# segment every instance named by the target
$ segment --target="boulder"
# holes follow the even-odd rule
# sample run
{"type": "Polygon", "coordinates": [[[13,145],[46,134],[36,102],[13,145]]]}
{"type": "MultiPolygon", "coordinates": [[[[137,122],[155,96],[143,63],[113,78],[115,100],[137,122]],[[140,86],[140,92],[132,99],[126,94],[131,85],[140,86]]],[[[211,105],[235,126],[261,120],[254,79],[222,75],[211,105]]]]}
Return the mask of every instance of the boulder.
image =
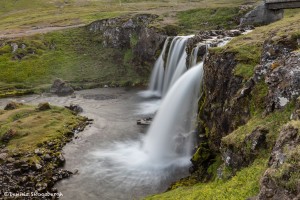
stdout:
{"type": "Polygon", "coordinates": [[[76,113],[77,114],[83,112],[83,108],[76,104],[77,105],[71,104],[69,105],[71,106],[66,106],[64,107],[76,113]]]}
{"type": "Polygon", "coordinates": [[[12,102],[14,101],[10,102],[5,106],[4,110],[13,110],[18,108],[23,105],[22,103],[12,102]]]}
{"type": "Polygon", "coordinates": [[[60,79],[56,79],[53,83],[50,89],[50,92],[55,94],[59,96],[65,96],[70,95],[74,93],[74,89],[70,86],[64,81],[60,79]]]}
{"type": "Polygon", "coordinates": [[[43,111],[51,109],[50,104],[47,102],[43,103],[41,103],[39,104],[37,109],[40,111],[43,111]]]}

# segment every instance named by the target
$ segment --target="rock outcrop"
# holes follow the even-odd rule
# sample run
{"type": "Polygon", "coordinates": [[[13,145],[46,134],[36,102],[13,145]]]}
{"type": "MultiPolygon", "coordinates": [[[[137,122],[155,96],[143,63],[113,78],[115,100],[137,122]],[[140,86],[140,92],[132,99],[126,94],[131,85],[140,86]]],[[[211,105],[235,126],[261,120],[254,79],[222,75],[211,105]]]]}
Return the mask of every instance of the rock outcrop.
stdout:
{"type": "Polygon", "coordinates": [[[297,199],[299,192],[299,171],[293,168],[298,166],[287,161],[287,165],[281,164],[274,167],[274,163],[283,162],[280,159],[289,157],[293,159],[299,155],[298,128],[299,121],[290,123],[287,127],[282,129],[279,139],[277,130],[290,119],[299,120],[300,116],[299,104],[293,113],[290,109],[300,92],[299,68],[300,53],[295,51],[298,47],[298,42],[290,37],[275,38],[271,37],[263,43],[260,62],[255,68],[251,78],[247,78],[234,74],[238,63],[235,52],[211,50],[205,59],[204,71],[203,96],[199,103],[198,148],[192,159],[193,166],[191,171],[198,181],[206,181],[211,177],[216,177],[206,172],[219,155],[224,163],[219,165],[217,172],[217,177],[226,179],[234,176],[237,171],[252,164],[263,152],[268,152],[273,149],[269,164],[269,168],[266,172],[261,184],[259,199],[275,199],[280,196],[284,199],[297,199]],[[281,144],[285,137],[289,138],[287,143],[281,144]],[[287,168],[287,174],[278,174],[287,168]],[[277,124],[272,124],[273,120],[277,120],[277,124]],[[288,148],[290,153],[285,152],[288,148]]]}
{"type": "Polygon", "coordinates": [[[300,137],[299,129],[300,121],[293,121],[282,129],[274,147],[272,151],[268,166],[269,167],[265,172],[261,180],[261,187],[260,192],[257,198],[258,200],[279,199],[288,199],[295,200],[300,198],[300,137]]]}
{"type": "Polygon", "coordinates": [[[131,49],[134,57],[133,56],[132,61],[136,68],[144,65],[148,62],[152,64],[155,60],[157,55],[157,51],[161,48],[167,36],[163,32],[159,30],[154,27],[151,27],[151,23],[159,17],[157,15],[149,14],[138,14],[132,17],[122,17],[107,19],[96,21],[87,26],[87,29],[94,34],[99,36],[100,40],[104,47],[120,49],[126,50],[127,49],[131,49]]]}

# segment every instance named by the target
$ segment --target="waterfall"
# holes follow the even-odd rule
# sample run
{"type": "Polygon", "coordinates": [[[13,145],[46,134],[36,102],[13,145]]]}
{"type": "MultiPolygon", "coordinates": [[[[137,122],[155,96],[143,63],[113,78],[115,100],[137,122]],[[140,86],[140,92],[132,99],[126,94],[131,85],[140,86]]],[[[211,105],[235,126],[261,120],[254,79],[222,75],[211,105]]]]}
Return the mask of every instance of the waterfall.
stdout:
{"type": "Polygon", "coordinates": [[[190,64],[189,62],[190,66],[190,67],[195,66],[197,63],[198,52],[201,45],[204,45],[200,43],[201,44],[197,44],[197,46],[195,48],[194,47],[190,56],[190,64]]]}
{"type": "Polygon", "coordinates": [[[162,91],[163,96],[165,95],[172,84],[174,84],[177,79],[185,72],[187,68],[186,63],[185,65],[187,55],[185,50],[186,48],[186,44],[189,38],[193,37],[191,36],[177,36],[172,40],[170,48],[168,54],[168,56],[166,64],[166,70],[164,76],[163,90],[162,91]]]}
{"type": "Polygon", "coordinates": [[[187,55],[185,50],[186,46],[187,40],[193,36],[175,36],[171,42],[169,49],[167,53],[167,48],[170,42],[171,38],[168,37],[165,42],[162,51],[155,64],[153,68],[150,80],[148,91],[140,93],[142,96],[147,97],[155,96],[158,97],[164,96],[167,92],[171,85],[173,85],[180,76],[187,71],[186,61],[187,55]],[[167,61],[163,60],[167,57],[167,61]]]}
{"type": "Polygon", "coordinates": [[[193,146],[192,133],[194,129],[197,109],[197,104],[199,97],[203,74],[203,61],[201,63],[193,67],[180,77],[170,89],[164,98],[160,107],[150,127],[144,140],[143,148],[151,157],[163,160],[184,157],[190,158],[193,146]]]}
{"type": "Polygon", "coordinates": [[[152,95],[157,96],[161,96],[162,91],[163,89],[164,71],[164,58],[166,53],[166,49],[168,45],[169,41],[170,38],[168,37],[165,42],[161,53],[155,64],[151,75],[149,89],[147,90],[151,91],[152,95]]]}

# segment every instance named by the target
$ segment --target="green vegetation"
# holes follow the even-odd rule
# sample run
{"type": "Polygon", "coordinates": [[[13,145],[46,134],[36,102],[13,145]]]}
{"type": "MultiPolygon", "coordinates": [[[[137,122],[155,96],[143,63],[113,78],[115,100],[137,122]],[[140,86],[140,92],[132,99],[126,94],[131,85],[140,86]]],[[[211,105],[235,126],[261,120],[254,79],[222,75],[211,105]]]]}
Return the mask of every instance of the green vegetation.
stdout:
{"type": "Polygon", "coordinates": [[[167,199],[177,200],[185,199],[189,200],[190,199],[221,200],[225,199],[228,200],[236,200],[245,199],[254,196],[258,193],[259,189],[259,181],[262,174],[266,168],[267,158],[259,158],[250,166],[241,170],[231,179],[226,181],[217,179],[214,181],[206,183],[200,183],[195,185],[191,187],[181,187],[167,192],[162,194],[156,195],[146,198],[150,200],[158,199],[162,200],[167,199]]]}
{"type": "Polygon", "coordinates": [[[227,29],[234,28],[239,24],[239,17],[245,13],[240,13],[238,7],[231,7],[227,8],[225,7],[223,8],[203,8],[185,11],[183,11],[178,14],[179,22],[180,27],[186,32],[193,32],[201,30],[227,29]]]}
{"type": "Polygon", "coordinates": [[[67,80],[74,86],[78,86],[86,88],[96,85],[100,86],[106,84],[116,84],[121,85],[125,82],[131,81],[137,84],[146,82],[146,78],[138,74],[133,69],[130,62],[133,56],[131,50],[117,50],[103,47],[101,39],[94,37],[83,28],[76,28],[63,31],[54,32],[43,35],[37,35],[30,37],[11,40],[3,41],[3,45],[0,49],[0,79],[2,82],[0,85],[0,90],[3,96],[17,90],[23,91],[24,90],[29,91],[42,89],[48,86],[57,77],[67,80]],[[18,43],[19,49],[13,54],[11,44],[18,43]]]}
{"type": "Polygon", "coordinates": [[[293,9],[291,10],[286,10],[284,19],[266,26],[258,27],[250,33],[234,38],[226,47],[213,49],[214,52],[218,53],[231,52],[236,54],[236,61],[238,62],[237,66],[234,70],[234,75],[243,77],[245,81],[252,77],[254,72],[255,67],[259,64],[263,46],[264,42],[269,38],[271,42],[276,43],[280,41],[294,42],[298,37],[300,26],[300,9],[293,9]]]}
{"type": "MultiPolygon", "coordinates": [[[[96,0],[98,1],[90,0],[83,1],[81,0],[55,0],[51,1],[43,0],[20,0],[14,1],[6,0],[2,0],[0,10],[0,30],[5,33],[12,33],[17,32],[20,30],[26,30],[34,28],[39,28],[55,26],[66,26],[71,25],[86,24],[99,19],[108,18],[123,15],[127,13],[152,13],[167,16],[171,13],[195,8],[224,7],[235,7],[246,2],[242,0],[237,0],[233,1],[229,0],[218,1],[220,0],[201,1],[179,0],[175,1],[171,0],[166,0],[162,1],[156,0],[152,1],[144,0],[96,0]]],[[[176,18],[172,17],[167,17],[165,23],[169,24],[169,18],[172,18],[170,22],[176,22],[176,18]]]]}
{"type": "Polygon", "coordinates": [[[261,113],[257,114],[250,119],[245,125],[241,126],[230,134],[225,137],[222,139],[222,143],[226,144],[227,146],[232,145],[236,147],[241,147],[238,145],[242,145],[245,138],[248,135],[257,127],[263,127],[270,131],[267,135],[267,142],[271,148],[273,146],[282,126],[288,122],[290,118],[290,116],[293,110],[294,106],[291,102],[284,110],[279,110],[264,117],[263,118],[261,113]]]}
{"type": "Polygon", "coordinates": [[[69,139],[73,134],[71,131],[84,124],[86,119],[83,117],[78,116],[74,114],[68,109],[52,106],[51,109],[41,111],[32,106],[24,105],[18,105],[16,109],[4,111],[5,110],[0,110],[0,145],[5,144],[9,154],[16,152],[22,155],[27,154],[26,159],[34,162],[38,162],[39,158],[33,154],[27,153],[32,152],[37,148],[41,147],[51,141],[53,141],[56,146],[59,147],[69,139]]]}
{"type": "Polygon", "coordinates": [[[79,116],[74,115],[70,110],[53,106],[52,105],[50,110],[40,111],[33,106],[23,105],[18,108],[14,110],[4,111],[0,111],[0,144],[6,144],[8,149],[17,149],[21,151],[32,151],[36,148],[41,145],[46,141],[53,140],[62,140],[63,137],[78,126],[78,125],[84,121],[84,118],[79,116]],[[3,142],[3,138],[9,131],[13,133],[10,138],[8,142],[4,141],[3,142]]]}

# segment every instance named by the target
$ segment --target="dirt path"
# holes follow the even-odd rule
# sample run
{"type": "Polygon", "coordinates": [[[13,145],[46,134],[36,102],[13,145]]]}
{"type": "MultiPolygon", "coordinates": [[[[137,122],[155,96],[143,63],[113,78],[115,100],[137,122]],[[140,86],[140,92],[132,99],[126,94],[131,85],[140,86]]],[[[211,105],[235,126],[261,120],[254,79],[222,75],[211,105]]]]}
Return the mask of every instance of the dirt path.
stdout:
{"type": "Polygon", "coordinates": [[[3,33],[0,32],[0,39],[11,38],[15,38],[31,36],[37,34],[46,33],[54,31],[66,29],[80,27],[85,26],[85,24],[76,24],[78,25],[64,26],[59,26],[47,27],[32,29],[28,30],[24,30],[14,31],[3,33]]]}

